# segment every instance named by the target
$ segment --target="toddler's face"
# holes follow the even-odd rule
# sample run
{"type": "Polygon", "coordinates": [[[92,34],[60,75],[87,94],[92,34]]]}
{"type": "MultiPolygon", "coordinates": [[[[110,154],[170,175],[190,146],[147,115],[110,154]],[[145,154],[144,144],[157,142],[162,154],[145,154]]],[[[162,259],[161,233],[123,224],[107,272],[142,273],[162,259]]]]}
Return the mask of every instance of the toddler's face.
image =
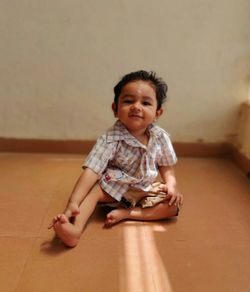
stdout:
{"type": "Polygon", "coordinates": [[[157,110],[157,102],[155,90],[154,86],[149,82],[138,80],[140,81],[134,81],[127,84],[123,87],[120,95],[118,100],[118,104],[117,109],[114,103],[112,106],[116,116],[127,128],[130,132],[141,130],[146,130],[148,126],[156,120],[162,113],[162,109],[157,110]]]}

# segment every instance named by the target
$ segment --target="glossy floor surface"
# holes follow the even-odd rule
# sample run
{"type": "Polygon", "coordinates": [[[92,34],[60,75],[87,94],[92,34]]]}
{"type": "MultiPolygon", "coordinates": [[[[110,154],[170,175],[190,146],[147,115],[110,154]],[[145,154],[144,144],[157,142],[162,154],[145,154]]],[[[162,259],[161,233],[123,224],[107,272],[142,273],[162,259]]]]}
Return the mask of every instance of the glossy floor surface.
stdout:
{"type": "Polygon", "coordinates": [[[0,291],[44,292],[48,291],[121,292],[197,292],[245,292],[250,291],[250,181],[231,161],[220,159],[180,159],[176,168],[176,172],[180,188],[185,196],[184,206],[178,219],[167,220],[158,222],[123,222],[110,229],[104,229],[103,224],[108,208],[98,206],[81,238],[80,244],[74,249],[65,248],[58,239],[55,239],[52,231],[47,230],[47,226],[53,216],[63,209],[76,179],[80,173],[83,157],[78,155],[34,154],[16,154],[0,153],[0,291]]]}

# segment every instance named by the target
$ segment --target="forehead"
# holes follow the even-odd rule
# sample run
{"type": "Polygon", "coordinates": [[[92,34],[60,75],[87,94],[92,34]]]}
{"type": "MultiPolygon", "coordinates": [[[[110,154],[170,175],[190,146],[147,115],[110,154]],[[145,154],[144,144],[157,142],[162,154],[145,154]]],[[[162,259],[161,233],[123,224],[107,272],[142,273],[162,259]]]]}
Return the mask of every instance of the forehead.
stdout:
{"type": "Polygon", "coordinates": [[[141,95],[151,97],[157,98],[156,97],[155,87],[151,82],[147,81],[139,80],[137,81],[130,82],[123,86],[123,87],[121,91],[121,95],[127,94],[136,95],[141,95]]]}

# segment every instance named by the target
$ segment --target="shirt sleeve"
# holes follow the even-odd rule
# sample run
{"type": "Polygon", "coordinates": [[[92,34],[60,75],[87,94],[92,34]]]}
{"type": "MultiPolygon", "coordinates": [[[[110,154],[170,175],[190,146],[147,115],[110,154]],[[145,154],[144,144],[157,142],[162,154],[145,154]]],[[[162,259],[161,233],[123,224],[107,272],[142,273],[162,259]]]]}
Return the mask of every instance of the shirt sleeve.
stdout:
{"type": "Polygon", "coordinates": [[[170,166],[176,164],[177,160],[176,154],[169,136],[166,132],[164,132],[160,135],[159,139],[160,149],[157,161],[158,166],[170,166]]]}
{"type": "Polygon", "coordinates": [[[89,168],[99,175],[101,175],[107,167],[109,161],[113,158],[116,151],[116,142],[107,142],[106,136],[105,134],[98,138],[98,139],[96,143],[89,154],[88,155],[82,167],[85,168],[89,168]]]}

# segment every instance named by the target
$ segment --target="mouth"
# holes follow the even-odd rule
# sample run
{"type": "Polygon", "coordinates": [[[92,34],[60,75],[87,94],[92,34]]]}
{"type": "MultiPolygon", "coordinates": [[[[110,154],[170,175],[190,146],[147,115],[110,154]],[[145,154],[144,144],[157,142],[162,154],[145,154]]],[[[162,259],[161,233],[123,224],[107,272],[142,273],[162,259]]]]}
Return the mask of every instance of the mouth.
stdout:
{"type": "Polygon", "coordinates": [[[135,114],[129,114],[129,118],[142,119],[143,119],[143,117],[139,115],[135,114]]]}

